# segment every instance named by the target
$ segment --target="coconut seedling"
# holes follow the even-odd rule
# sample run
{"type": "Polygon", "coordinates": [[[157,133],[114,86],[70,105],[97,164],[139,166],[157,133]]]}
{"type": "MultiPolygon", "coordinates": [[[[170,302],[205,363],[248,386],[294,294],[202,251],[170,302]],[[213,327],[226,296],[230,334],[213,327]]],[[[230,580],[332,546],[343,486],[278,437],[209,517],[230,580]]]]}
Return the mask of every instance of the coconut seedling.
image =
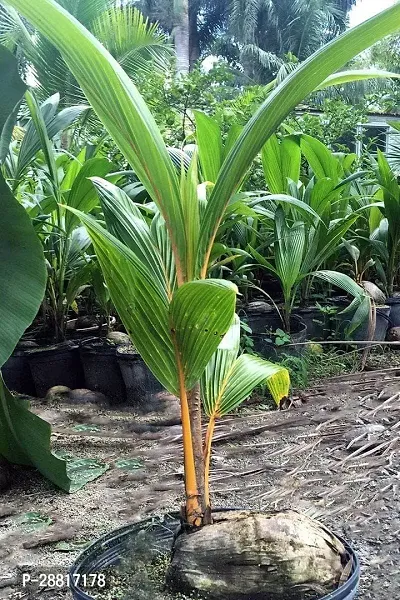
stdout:
{"type": "Polygon", "coordinates": [[[176,170],[155,121],[139,92],[121,67],[95,38],[54,0],[8,0],[11,4],[57,47],[93,108],[146,189],[158,211],[149,226],[137,207],[117,188],[102,180],[94,179],[103,206],[107,229],[89,216],[75,211],[87,227],[113,301],[136,347],[149,367],[165,388],[180,399],[183,436],[186,499],[183,520],[196,531],[212,531],[214,526],[204,528],[212,519],[207,480],[210,442],[214,420],[240,403],[258,382],[267,380],[277,400],[288,392],[287,371],[269,363],[259,363],[242,356],[236,359],[237,325],[234,317],[237,289],[231,282],[208,278],[209,263],[218,229],[231,198],[237,191],[255,157],[286,116],[315,89],[336,80],[331,75],[353,57],[382,37],[400,28],[400,4],[395,6],[327,45],[306,61],[272,92],[224,155],[214,130],[208,130],[209,151],[200,153],[200,163],[215,163],[215,180],[207,199],[198,195],[197,162],[193,160],[188,170],[176,170]],[[204,377],[203,394],[206,411],[211,419],[205,445],[202,435],[201,389],[198,382],[204,377]]]}

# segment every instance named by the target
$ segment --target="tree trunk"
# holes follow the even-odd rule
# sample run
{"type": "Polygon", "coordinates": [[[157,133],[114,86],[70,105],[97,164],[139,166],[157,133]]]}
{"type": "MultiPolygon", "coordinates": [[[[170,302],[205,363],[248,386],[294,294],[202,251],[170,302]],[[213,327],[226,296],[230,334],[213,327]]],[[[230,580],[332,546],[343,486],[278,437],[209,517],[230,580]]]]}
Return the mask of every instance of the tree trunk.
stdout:
{"type": "Polygon", "coordinates": [[[178,76],[189,72],[189,68],[190,64],[189,57],[189,0],[174,0],[174,18],[175,22],[174,33],[175,48],[177,57],[176,62],[176,72],[178,76]]]}
{"type": "Polygon", "coordinates": [[[197,17],[198,19],[198,6],[196,2],[190,2],[189,9],[189,56],[190,70],[192,70],[195,65],[200,57],[200,46],[199,39],[197,17]]]}
{"type": "Polygon", "coordinates": [[[211,517],[211,511],[210,506],[207,506],[206,500],[209,496],[205,489],[205,467],[203,447],[202,428],[202,416],[201,409],[202,409],[200,393],[200,385],[198,383],[188,394],[188,400],[191,424],[192,428],[192,441],[195,464],[196,478],[198,488],[199,502],[203,516],[203,525],[210,523],[211,517]]]}

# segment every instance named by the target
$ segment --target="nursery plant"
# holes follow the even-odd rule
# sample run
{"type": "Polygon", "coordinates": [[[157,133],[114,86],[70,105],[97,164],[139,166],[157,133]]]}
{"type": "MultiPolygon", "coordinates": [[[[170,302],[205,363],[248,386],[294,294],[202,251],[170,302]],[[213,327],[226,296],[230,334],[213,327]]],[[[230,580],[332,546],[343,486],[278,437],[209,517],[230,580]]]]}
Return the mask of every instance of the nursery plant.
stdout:
{"type": "MultiPolygon", "coordinates": [[[[136,88],[120,66],[94,37],[59,5],[51,0],[38,0],[33,7],[31,0],[11,0],[10,4],[19,11],[45,36],[57,47],[96,112],[158,207],[162,218],[157,234],[163,241],[164,256],[170,246],[174,259],[173,263],[154,251],[146,229],[132,231],[133,241],[130,248],[89,217],[80,215],[88,228],[114,302],[134,342],[145,361],[164,386],[179,397],[181,401],[184,447],[186,497],[186,520],[194,526],[206,522],[209,509],[205,504],[204,465],[201,432],[201,408],[197,384],[218,346],[232,324],[235,304],[236,288],[228,282],[205,279],[213,243],[226,207],[258,152],[291,110],[328,77],[358,53],[382,37],[400,28],[400,6],[396,5],[325,46],[304,63],[275,89],[246,126],[223,162],[214,186],[206,202],[200,204],[197,197],[197,181],[194,162],[187,175],[179,177],[152,117],[136,88]],[[173,269],[176,274],[176,286],[171,283],[173,269]],[[158,277],[149,277],[150,272],[158,277]]],[[[121,202],[113,202],[115,211],[122,211],[121,202]]]]}
{"type": "Polygon", "coordinates": [[[10,4],[17,9],[58,48],[94,109],[134,170],[158,209],[159,214],[149,227],[119,189],[104,180],[95,179],[94,183],[100,195],[107,224],[107,229],[92,217],[70,207],[71,213],[79,216],[88,229],[112,299],[135,345],[147,364],[166,389],[180,398],[183,438],[186,499],[184,518],[189,527],[199,527],[212,521],[207,475],[210,438],[204,443],[202,432],[201,391],[198,384],[203,376],[206,380],[202,387],[204,404],[211,421],[241,403],[259,381],[267,380],[276,400],[288,394],[289,383],[286,370],[244,355],[237,359],[237,324],[234,317],[237,290],[233,284],[224,280],[206,279],[215,237],[229,201],[238,189],[254,158],[290,111],[330,75],[358,53],[381,37],[400,28],[400,5],[396,5],[321,49],[294,72],[269,96],[232,145],[220,168],[211,192],[199,200],[198,193],[197,161],[193,159],[188,169],[177,172],[149,110],[134,85],[118,64],[88,31],[52,0],[10,0],[10,4]],[[211,360],[210,374],[206,372],[211,360]]]}
{"type": "Polygon", "coordinates": [[[345,166],[352,163],[352,154],[340,160],[321,142],[306,134],[283,136],[280,141],[276,135],[271,136],[262,150],[264,173],[270,194],[263,202],[273,214],[273,231],[260,229],[256,248],[248,248],[258,264],[275,275],[281,284],[283,296],[283,323],[286,331],[290,332],[291,316],[296,301],[301,294],[303,300],[308,300],[312,280],[318,277],[341,288],[354,297],[352,308],[355,312],[349,329],[349,333],[361,324],[359,318],[368,315],[369,301],[367,294],[345,274],[326,269],[327,262],[336,251],[346,233],[358,219],[359,215],[350,209],[348,199],[351,182],[363,176],[364,172],[347,173],[345,166]],[[302,155],[307,162],[312,174],[307,178],[300,175],[302,155]]]}
{"type": "Polygon", "coordinates": [[[398,275],[400,255],[400,188],[397,177],[393,170],[390,166],[384,154],[378,149],[377,167],[376,174],[379,185],[379,189],[375,195],[375,199],[378,200],[377,207],[373,207],[373,212],[371,216],[375,221],[376,226],[384,237],[387,253],[386,275],[387,281],[387,288],[388,296],[392,296],[394,291],[394,287],[398,275]],[[383,213],[380,219],[377,208],[383,213]]]}
{"type": "MultiPolygon", "coordinates": [[[[0,369],[10,356],[24,331],[30,325],[37,313],[45,293],[46,281],[45,261],[42,248],[31,221],[25,210],[11,192],[0,170],[0,194],[2,210],[2,234],[0,242],[0,283],[2,291],[0,306],[0,369]]],[[[0,456],[13,463],[37,468],[41,473],[60,487],[67,491],[71,490],[72,482],[67,472],[67,462],[53,455],[50,449],[50,425],[29,410],[28,403],[12,395],[5,385],[0,372],[0,456]]],[[[3,150],[8,148],[16,118],[26,87],[19,77],[15,56],[0,46],[0,70],[4,87],[0,100],[0,146],[3,150]]],[[[6,155],[4,151],[0,164],[6,155]]]]}
{"type": "Polygon", "coordinates": [[[40,105],[31,91],[27,91],[24,98],[31,118],[20,132],[22,140],[11,144],[6,158],[4,171],[17,197],[25,207],[42,244],[48,273],[46,293],[43,303],[43,311],[46,318],[45,327],[48,336],[55,341],[64,340],[67,317],[71,306],[75,306],[76,297],[91,278],[90,257],[87,252],[91,242],[86,230],[73,215],[62,208],[62,204],[78,207],[88,213],[98,204],[97,196],[88,178],[93,175],[106,176],[111,170],[113,165],[106,157],[94,154],[85,146],[75,155],[66,149],[57,146],[54,139],[63,133],[88,107],[84,105],[69,107],[58,112],[59,94],[52,96],[40,105]]]}

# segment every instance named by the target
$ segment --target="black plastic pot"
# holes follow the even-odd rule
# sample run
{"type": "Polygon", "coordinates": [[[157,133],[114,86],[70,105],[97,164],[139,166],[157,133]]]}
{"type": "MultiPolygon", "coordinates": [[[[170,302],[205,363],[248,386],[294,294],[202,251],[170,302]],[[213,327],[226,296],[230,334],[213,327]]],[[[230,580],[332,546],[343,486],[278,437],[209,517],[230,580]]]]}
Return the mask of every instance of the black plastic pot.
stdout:
{"type": "MultiPolygon", "coordinates": [[[[372,338],[373,341],[385,341],[387,331],[391,324],[391,306],[382,306],[376,308],[376,325],[374,334],[372,338]]],[[[338,324],[338,333],[343,336],[354,315],[354,311],[347,313],[339,313],[335,315],[335,319],[338,324]]],[[[351,334],[350,339],[358,341],[368,340],[368,333],[369,325],[368,319],[363,323],[351,334]]],[[[346,306],[341,306],[339,310],[343,310],[346,306]]]]}
{"type": "MultiPolygon", "coordinates": [[[[74,600],[94,600],[97,595],[89,589],[85,591],[82,586],[84,575],[97,574],[112,566],[117,567],[123,559],[129,556],[134,541],[140,532],[145,531],[154,537],[154,545],[164,551],[171,548],[176,533],[180,525],[179,515],[175,513],[162,517],[154,517],[141,522],[118,529],[100,538],[85,550],[78,558],[70,569],[70,588],[74,600]]],[[[339,537],[353,561],[352,571],[348,580],[336,590],[319,600],[353,600],[356,596],[359,584],[360,574],[360,567],[358,558],[355,552],[344,540],[339,537]]]]}
{"type": "Polygon", "coordinates": [[[324,314],[315,306],[312,306],[304,308],[298,308],[293,311],[293,315],[299,317],[306,326],[307,328],[307,338],[311,340],[320,340],[324,339],[325,335],[325,322],[326,318],[324,314]]]}
{"type": "Polygon", "coordinates": [[[9,358],[3,366],[1,370],[5,384],[9,389],[18,393],[33,396],[37,395],[29,363],[28,357],[24,350],[16,350],[9,358]]]}
{"type": "Polygon", "coordinates": [[[57,385],[62,385],[74,389],[84,387],[84,375],[80,358],[78,345],[71,342],[64,342],[64,343],[49,347],[40,348],[29,351],[29,363],[37,394],[40,397],[44,397],[50,388],[57,385]]]}
{"type": "Polygon", "coordinates": [[[119,404],[126,401],[126,390],[119,366],[116,354],[117,346],[108,344],[106,340],[95,338],[82,343],[80,350],[85,379],[87,388],[91,390],[100,392],[106,396],[112,404],[119,404]]]}
{"type": "Polygon", "coordinates": [[[386,302],[387,305],[390,306],[390,327],[396,327],[400,326],[400,297],[396,296],[394,296],[387,299],[386,302]]]}
{"type": "MultiPolygon", "coordinates": [[[[390,325],[391,317],[390,318],[391,310],[391,306],[385,306],[381,307],[376,307],[376,324],[375,331],[373,337],[373,341],[385,341],[387,331],[390,325]]],[[[355,331],[352,335],[352,339],[360,341],[367,340],[368,338],[368,321],[355,330],[355,331]]]]}
{"type": "Polygon", "coordinates": [[[276,327],[282,327],[282,323],[278,316],[275,308],[273,308],[266,303],[261,301],[257,301],[248,305],[245,310],[246,314],[246,318],[244,319],[254,334],[261,334],[268,328],[271,321],[276,321],[280,323],[276,327]]]}
{"type": "MultiPolygon", "coordinates": [[[[82,328],[78,326],[78,319],[72,319],[67,321],[66,330],[67,336],[74,338],[72,339],[83,340],[88,339],[88,338],[102,335],[106,336],[108,331],[109,327],[106,322],[100,325],[94,325],[82,328]]],[[[116,322],[116,318],[111,316],[109,324],[111,328],[116,322]]]]}
{"type": "MultiPolygon", "coordinates": [[[[304,353],[306,347],[303,343],[307,340],[307,327],[299,317],[293,316],[291,322],[290,344],[276,345],[276,337],[267,332],[262,334],[253,334],[252,337],[254,344],[254,350],[262,356],[271,360],[277,360],[284,354],[295,356],[299,356],[304,353]]],[[[268,325],[272,333],[278,329],[282,329],[280,318],[276,315],[269,321],[268,325]]]]}
{"type": "Polygon", "coordinates": [[[164,389],[147,366],[139,354],[135,352],[129,351],[127,347],[118,347],[117,354],[117,358],[126,389],[127,403],[132,406],[145,409],[148,402],[157,394],[164,389]]]}

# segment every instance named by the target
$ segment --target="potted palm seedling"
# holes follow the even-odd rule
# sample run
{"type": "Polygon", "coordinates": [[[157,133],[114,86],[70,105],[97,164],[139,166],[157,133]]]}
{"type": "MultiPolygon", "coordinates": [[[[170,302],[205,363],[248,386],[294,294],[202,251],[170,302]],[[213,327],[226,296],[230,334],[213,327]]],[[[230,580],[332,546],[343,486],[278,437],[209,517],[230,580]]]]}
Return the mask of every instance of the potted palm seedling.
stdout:
{"type": "MultiPolygon", "coordinates": [[[[307,312],[295,310],[295,304],[300,298],[304,304],[309,299],[311,285],[315,277],[320,278],[322,268],[336,251],[343,237],[358,218],[357,214],[348,209],[348,189],[351,182],[363,173],[353,173],[349,177],[341,162],[322,142],[308,135],[299,134],[280,137],[273,135],[263,147],[262,154],[265,177],[269,192],[262,201],[268,216],[264,227],[260,227],[257,236],[257,246],[249,248],[258,266],[266,270],[277,279],[281,287],[283,299],[281,315],[275,315],[272,329],[280,328],[292,343],[304,341],[308,333],[300,316],[318,313],[316,309],[307,312]],[[312,175],[308,178],[300,179],[300,166],[303,154],[312,175]]],[[[335,273],[335,284],[350,292],[356,299],[352,308],[356,309],[359,302],[366,302],[362,288],[351,285],[351,281],[345,274],[335,273]]],[[[270,339],[257,330],[258,350],[270,355],[277,349],[270,339]]],[[[322,278],[328,282],[329,271],[323,270],[322,278]]],[[[351,327],[360,325],[352,321],[351,327]]],[[[291,345],[292,351],[296,351],[296,346],[291,345]]]]}
{"type": "Polygon", "coordinates": [[[386,267],[385,271],[386,275],[387,289],[388,298],[386,302],[391,307],[390,316],[391,326],[396,328],[400,323],[400,297],[395,291],[395,287],[398,282],[398,278],[400,255],[400,188],[397,177],[387,160],[382,152],[378,150],[377,172],[376,174],[379,185],[379,189],[376,193],[377,206],[373,208],[373,217],[377,228],[377,232],[383,239],[387,253],[386,267]]]}
{"type": "MultiPolygon", "coordinates": [[[[209,262],[218,228],[228,204],[258,152],[286,115],[338,68],[375,41],[400,27],[400,6],[396,5],[323,48],[295,71],[271,94],[245,128],[221,163],[216,181],[207,199],[198,199],[197,163],[193,160],[187,172],[177,173],[150,112],[132,82],[97,40],[52,0],[10,0],[11,5],[21,11],[60,51],[94,109],[147,190],[160,212],[150,227],[132,207],[128,212],[110,183],[97,179],[93,181],[101,197],[108,196],[115,220],[105,228],[92,217],[73,208],[69,209],[87,228],[114,304],[135,346],[153,373],[166,389],[180,399],[184,463],[185,501],[175,535],[170,535],[175,522],[158,519],[142,525],[125,548],[137,564],[142,550],[151,546],[147,538],[156,528],[157,545],[166,548],[170,561],[166,569],[165,582],[173,592],[188,591],[214,598],[298,597],[299,584],[309,597],[354,598],[358,578],[357,559],[350,563],[350,578],[343,584],[343,568],[354,555],[339,539],[314,521],[294,512],[267,513],[242,511],[216,513],[212,508],[208,486],[208,468],[213,426],[216,419],[240,404],[258,382],[266,381],[277,401],[288,393],[288,376],[284,369],[255,357],[237,356],[238,325],[235,317],[236,287],[228,281],[207,278],[209,262]],[[203,440],[201,399],[208,418],[207,437],[203,440]],[[307,587],[312,582],[314,593],[307,587]]],[[[126,528],[97,543],[77,563],[72,573],[94,573],[120,561],[127,532],[126,528]]],[[[82,590],[82,582],[72,584],[74,598],[93,598],[89,590],[82,590]]],[[[132,587],[141,586],[139,577],[132,587]]],[[[210,132],[210,148],[215,146],[210,132]]]]}

